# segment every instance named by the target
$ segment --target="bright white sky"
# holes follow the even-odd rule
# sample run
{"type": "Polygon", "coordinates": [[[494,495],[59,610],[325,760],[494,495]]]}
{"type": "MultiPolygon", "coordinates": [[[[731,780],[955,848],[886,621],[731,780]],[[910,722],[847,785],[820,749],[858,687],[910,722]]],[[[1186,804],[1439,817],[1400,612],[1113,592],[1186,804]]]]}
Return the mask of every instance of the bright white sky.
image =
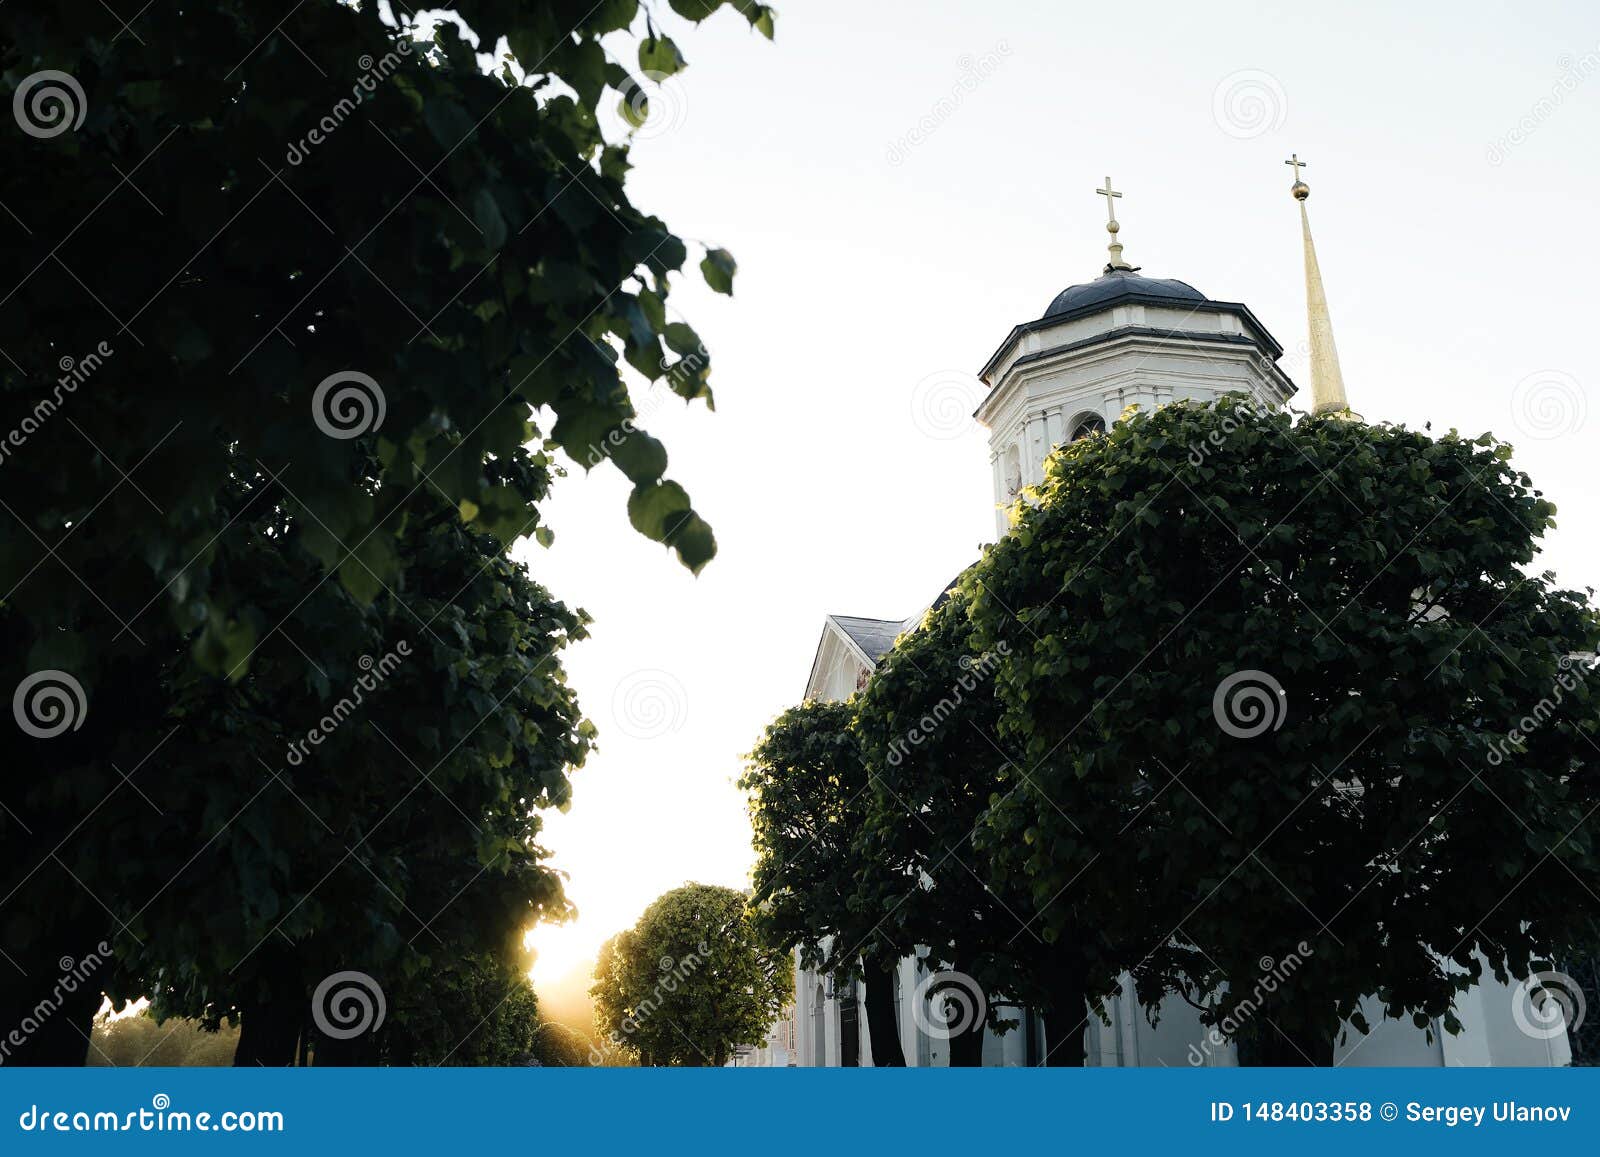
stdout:
{"type": "Polygon", "coordinates": [[[1471,3],[1298,5],[1152,0],[1144,5],[790,0],[770,45],[726,11],[696,31],[665,21],[692,66],[652,107],[658,119],[635,149],[631,196],[686,236],[731,248],[740,266],[732,301],[685,282],[673,300],[713,350],[718,411],[667,401],[646,424],[670,446],[672,470],[717,530],[721,554],[697,580],[627,526],[624,481],[610,468],[562,483],[551,509],[555,548],[523,547],[537,579],[595,616],[593,638],[569,653],[566,664],[603,747],[575,779],[575,807],[546,833],[582,915],[576,925],[538,933],[537,979],[559,978],[663,891],[689,880],[744,886],[752,857],[738,778],[742,756],[776,712],[800,699],[825,613],[902,617],[925,605],[993,533],[985,437],[913,419],[920,380],[976,371],[1013,324],[1036,318],[1059,289],[1097,276],[1105,260],[1104,201],[1092,191],[1112,174],[1128,258],[1150,275],[1186,279],[1211,297],[1245,302],[1288,350],[1287,369],[1305,386],[1303,287],[1298,222],[1283,159],[1293,150],[1309,161],[1310,206],[1349,395],[1366,418],[1500,433],[1562,512],[1544,561],[1571,587],[1600,581],[1600,374],[1593,281],[1599,264],[1600,16],[1591,3],[1471,3]],[[1516,415],[1518,383],[1537,373],[1553,410],[1538,421],[1516,415]],[[1226,89],[1265,97],[1266,108],[1226,115],[1226,89]]]}

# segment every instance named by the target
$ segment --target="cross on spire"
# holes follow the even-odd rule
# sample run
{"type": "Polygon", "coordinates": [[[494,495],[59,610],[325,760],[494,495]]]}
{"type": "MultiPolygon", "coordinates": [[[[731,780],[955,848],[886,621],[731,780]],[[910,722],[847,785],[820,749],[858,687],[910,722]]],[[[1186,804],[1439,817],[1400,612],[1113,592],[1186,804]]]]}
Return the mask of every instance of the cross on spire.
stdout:
{"type": "Polygon", "coordinates": [[[1301,174],[1301,169],[1308,166],[1306,162],[1299,161],[1297,153],[1292,153],[1290,158],[1283,162],[1293,168],[1295,176],[1294,183],[1291,190],[1296,199],[1302,201],[1306,200],[1310,192],[1309,187],[1304,181],[1301,174]]]}
{"type": "Polygon", "coordinates": [[[1110,260],[1105,268],[1105,273],[1120,272],[1132,272],[1136,268],[1128,264],[1122,257],[1122,246],[1118,238],[1120,227],[1115,215],[1114,199],[1121,198],[1123,194],[1113,188],[1111,178],[1107,175],[1104,188],[1097,188],[1096,193],[1105,197],[1108,213],[1108,223],[1106,227],[1111,236],[1111,240],[1108,246],[1110,260]]]}

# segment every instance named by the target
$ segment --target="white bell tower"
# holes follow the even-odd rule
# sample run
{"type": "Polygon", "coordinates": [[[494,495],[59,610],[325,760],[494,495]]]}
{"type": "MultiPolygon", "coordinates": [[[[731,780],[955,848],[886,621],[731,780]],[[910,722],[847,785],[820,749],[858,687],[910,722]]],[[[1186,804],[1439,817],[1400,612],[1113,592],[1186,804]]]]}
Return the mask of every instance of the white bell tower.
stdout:
{"type": "Polygon", "coordinates": [[[1006,531],[1005,512],[1021,487],[1043,481],[1043,463],[1055,445],[1111,426],[1131,404],[1150,409],[1178,399],[1211,400],[1231,392],[1247,393],[1261,408],[1280,408],[1296,389],[1277,363],[1283,349],[1243,303],[1213,301],[1183,281],[1144,277],[1123,259],[1114,199],[1121,197],[1108,178],[1099,193],[1107,198],[1110,260],[1098,280],[1068,287],[1054,299],[1041,319],[1015,326],[979,373],[990,391],[975,413],[989,431],[998,532],[1006,531]]]}

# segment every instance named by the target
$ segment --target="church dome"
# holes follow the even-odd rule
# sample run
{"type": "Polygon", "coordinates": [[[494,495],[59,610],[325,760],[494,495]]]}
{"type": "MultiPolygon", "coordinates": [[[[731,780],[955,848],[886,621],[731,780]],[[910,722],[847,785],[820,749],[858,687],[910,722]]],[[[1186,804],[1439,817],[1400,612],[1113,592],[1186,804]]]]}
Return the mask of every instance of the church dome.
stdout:
{"type": "Polygon", "coordinates": [[[1149,278],[1121,270],[1109,272],[1092,282],[1070,286],[1057,295],[1043,315],[1047,318],[1084,312],[1129,298],[1147,299],[1151,298],[1189,302],[1205,302],[1205,295],[1188,284],[1178,280],[1149,278]]]}

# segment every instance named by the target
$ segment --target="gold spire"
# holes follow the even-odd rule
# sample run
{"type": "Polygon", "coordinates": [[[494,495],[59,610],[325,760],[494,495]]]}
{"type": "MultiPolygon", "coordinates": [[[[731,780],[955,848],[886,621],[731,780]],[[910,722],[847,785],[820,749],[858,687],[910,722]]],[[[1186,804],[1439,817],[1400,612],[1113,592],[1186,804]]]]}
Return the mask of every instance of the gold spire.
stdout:
{"type": "Polygon", "coordinates": [[[1316,414],[1344,413],[1355,417],[1349,406],[1342,377],[1330,316],[1305,204],[1310,194],[1309,186],[1301,179],[1300,170],[1307,165],[1294,154],[1284,162],[1295,170],[1295,178],[1290,192],[1300,204],[1302,224],[1311,368],[1311,413],[1316,414]]]}
{"type": "Polygon", "coordinates": [[[1108,223],[1106,227],[1111,236],[1111,240],[1108,246],[1110,260],[1103,271],[1108,274],[1114,272],[1132,272],[1137,268],[1130,265],[1122,257],[1123,247],[1118,238],[1120,225],[1115,216],[1114,198],[1121,198],[1123,193],[1113,190],[1111,178],[1107,175],[1104,189],[1095,190],[1100,195],[1105,196],[1108,210],[1108,223]]]}

